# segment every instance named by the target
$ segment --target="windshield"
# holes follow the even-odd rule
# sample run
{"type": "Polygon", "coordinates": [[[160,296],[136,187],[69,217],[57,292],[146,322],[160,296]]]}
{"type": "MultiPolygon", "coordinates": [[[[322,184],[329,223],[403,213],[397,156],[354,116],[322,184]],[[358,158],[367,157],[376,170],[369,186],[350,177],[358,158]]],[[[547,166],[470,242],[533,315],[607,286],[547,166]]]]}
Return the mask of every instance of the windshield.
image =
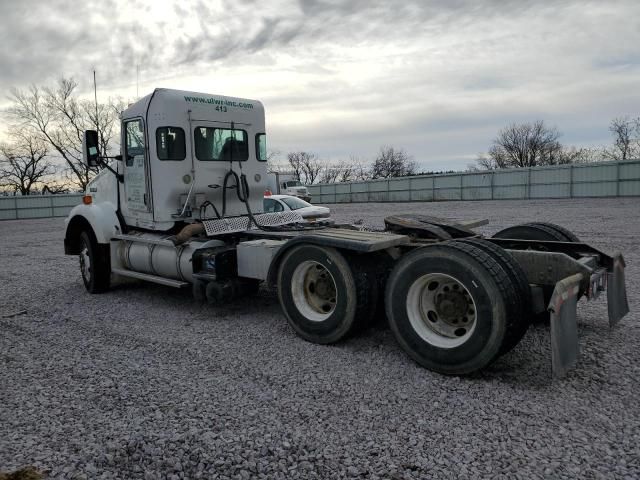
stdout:
{"type": "Polygon", "coordinates": [[[293,187],[302,186],[301,182],[299,181],[287,181],[287,187],[293,187]]]}
{"type": "Polygon", "coordinates": [[[291,210],[295,210],[307,207],[311,207],[312,205],[296,197],[288,197],[286,198],[281,198],[281,199],[291,210]]]}

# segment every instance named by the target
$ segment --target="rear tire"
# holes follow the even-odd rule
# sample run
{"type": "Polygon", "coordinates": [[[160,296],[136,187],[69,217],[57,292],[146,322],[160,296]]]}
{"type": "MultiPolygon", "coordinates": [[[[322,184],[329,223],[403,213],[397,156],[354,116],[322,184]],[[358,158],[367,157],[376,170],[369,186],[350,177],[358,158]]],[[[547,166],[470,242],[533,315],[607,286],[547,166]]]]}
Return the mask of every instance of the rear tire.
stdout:
{"type": "Polygon", "coordinates": [[[536,223],[532,222],[532,223],[521,224],[506,228],[494,234],[492,238],[528,240],[553,241],[558,241],[562,242],[569,241],[566,236],[555,228],[552,224],[536,223]]]}
{"type": "Polygon", "coordinates": [[[363,331],[375,323],[378,309],[380,305],[380,298],[384,296],[380,294],[380,270],[378,262],[381,261],[370,253],[366,255],[350,255],[346,257],[352,271],[356,285],[358,304],[356,316],[356,323],[351,333],[355,333],[363,331]]]}
{"type": "MultiPolygon", "coordinates": [[[[574,234],[565,228],[555,224],[540,222],[533,222],[512,226],[497,232],[492,238],[527,240],[556,241],[565,242],[580,242],[579,238],[574,234]]],[[[545,306],[549,304],[554,290],[554,286],[542,286],[543,297],[545,306]]],[[[548,312],[545,311],[532,317],[532,322],[546,322],[550,317],[548,312]]]]}
{"type": "Polygon", "coordinates": [[[468,374],[488,366],[500,353],[509,337],[509,317],[518,313],[521,308],[514,284],[499,262],[483,250],[474,245],[457,242],[447,242],[414,250],[403,257],[394,268],[388,280],[385,297],[385,306],[391,329],[403,349],[422,366],[444,374],[468,374]]]}
{"type": "Polygon", "coordinates": [[[289,323],[299,336],[310,342],[321,344],[335,343],[352,333],[358,324],[365,321],[375,303],[372,294],[370,278],[364,271],[360,271],[357,264],[354,272],[342,254],[334,248],[312,245],[300,245],[285,253],[279,266],[277,280],[279,301],[289,323]]]}
{"type": "Polygon", "coordinates": [[[531,289],[526,274],[518,262],[503,248],[484,239],[474,238],[456,240],[456,242],[467,243],[481,249],[494,258],[501,266],[510,278],[511,281],[516,288],[517,301],[520,306],[520,310],[518,314],[512,315],[508,318],[507,335],[501,348],[499,355],[507,353],[515,347],[525,335],[527,330],[533,319],[532,308],[531,289]]]}
{"type": "Polygon", "coordinates": [[[110,283],[110,268],[109,247],[98,244],[93,232],[85,230],[80,235],[80,252],[79,257],[81,274],[86,290],[92,294],[101,293],[109,289],[110,283]]]}
{"type": "Polygon", "coordinates": [[[579,243],[580,239],[571,231],[559,225],[551,223],[543,222],[535,222],[531,225],[541,225],[556,231],[558,233],[564,237],[566,241],[579,243]]]}

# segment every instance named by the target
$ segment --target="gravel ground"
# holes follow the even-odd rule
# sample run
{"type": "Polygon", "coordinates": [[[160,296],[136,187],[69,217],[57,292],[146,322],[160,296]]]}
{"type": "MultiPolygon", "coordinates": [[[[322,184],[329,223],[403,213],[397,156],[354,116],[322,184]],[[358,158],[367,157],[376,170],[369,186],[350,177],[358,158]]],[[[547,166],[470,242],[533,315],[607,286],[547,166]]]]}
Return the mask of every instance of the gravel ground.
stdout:
{"type": "Polygon", "coordinates": [[[406,211],[466,219],[487,218],[492,222],[481,230],[488,234],[513,223],[536,220],[554,221],[571,229],[584,240],[607,250],[621,249],[627,260],[627,286],[632,313],[612,332],[607,326],[605,301],[578,304],[582,355],[578,366],[563,381],[551,381],[548,330],[542,326],[532,328],[517,348],[481,373],[468,378],[446,377],[418,367],[402,352],[387,329],[377,327],[335,347],[314,345],[300,340],[288,326],[272,293],[263,289],[257,298],[222,308],[193,303],[189,292],[148,284],[128,282],[103,295],[88,295],[81,282],[76,259],[62,255],[63,219],[1,222],[0,232],[0,471],[31,464],[49,470],[53,478],[488,478],[639,478],[640,474],[640,330],[638,323],[640,270],[640,198],[631,199],[331,205],[338,219],[380,224],[384,215],[406,211]],[[8,314],[27,310],[7,319],[8,314]]]}

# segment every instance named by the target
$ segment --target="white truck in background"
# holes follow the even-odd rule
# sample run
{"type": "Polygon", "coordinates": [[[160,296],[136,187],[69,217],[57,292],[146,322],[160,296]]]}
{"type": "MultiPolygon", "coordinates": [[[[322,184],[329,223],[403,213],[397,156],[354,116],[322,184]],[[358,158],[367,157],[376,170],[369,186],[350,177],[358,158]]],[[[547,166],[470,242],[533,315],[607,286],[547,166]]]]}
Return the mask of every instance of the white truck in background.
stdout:
{"type": "Polygon", "coordinates": [[[273,194],[289,195],[297,197],[307,202],[311,202],[311,197],[306,186],[302,184],[296,175],[292,173],[269,172],[267,176],[268,189],[273,194]]]}

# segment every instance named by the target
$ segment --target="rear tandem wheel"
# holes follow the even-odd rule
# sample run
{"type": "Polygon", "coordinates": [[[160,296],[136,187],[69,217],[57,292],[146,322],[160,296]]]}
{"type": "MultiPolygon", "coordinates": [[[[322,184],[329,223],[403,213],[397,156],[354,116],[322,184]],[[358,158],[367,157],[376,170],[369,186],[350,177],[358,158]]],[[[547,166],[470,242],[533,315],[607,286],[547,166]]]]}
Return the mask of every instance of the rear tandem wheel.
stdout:
{"type": "Polygon", "coordinates": [[[571,242],[580,242],[579,238],[574,234],[565,228],[552,223],[538,222],[532,222],[521,224],[506,228],[494,234],[492,238],[530,240],[552,241],[571,242]]]}
{"type": "MultiPolygon", "coordinates": [[[[580,242],[579,238],[569,230],[553,223],[537,222],[531,222],[506,228],[494,234],[492,238],[524,240],[556,241],[563,242],[580,242]]],[[[545,308],[549,303],[554,290],[554,286],[547,285],[542,287],[545,308]]],[[[539,322],[547,321],[549,318],[549,313],[545,311],[532,317],[532,321],[539,322]]]]}
{"type": "Polygon", "coordinates": [[[475,238],[465,238],[456,240],[456,242],[467,243],[475,246],[483,250],[495,259],[501,266],[509,276],[516,289],[517,302],[520,307],[519,312],[509,317],[508,322],[507,337],[504,342],[499,355],[507,353],[515,347],[524,336],[533,319],[532,308],[531,289],[526,274],[518,262],[505,250],[501,247],[485,239],[475,238]]]}
{"type": "Polygon", "coordinates": [[[368,320],[377,302],[377,286],[375,277],[360,267],[360,262],[347,262],[343,254],[334,248],[308,244],[294,247],[284,254],[278,269],[277,284],[279,301],[289,323],[299,336],[310,342],[321,344],[335,343],[356,330],[360,325],[368,320]]]}
{"type": "Polygon", "coordinates": [[[422,366],[441,373],[450,374],[466,374],[485,368],[507,347],[513,337],[509,317],[520,314],[522,308],[518,288],[500,263],[483,249],[473,244],[453,241],[420,248],[405,255],[394,268],[388,280],[385,296],[385,307],[391,329],[403,349],[422,366]]]}

